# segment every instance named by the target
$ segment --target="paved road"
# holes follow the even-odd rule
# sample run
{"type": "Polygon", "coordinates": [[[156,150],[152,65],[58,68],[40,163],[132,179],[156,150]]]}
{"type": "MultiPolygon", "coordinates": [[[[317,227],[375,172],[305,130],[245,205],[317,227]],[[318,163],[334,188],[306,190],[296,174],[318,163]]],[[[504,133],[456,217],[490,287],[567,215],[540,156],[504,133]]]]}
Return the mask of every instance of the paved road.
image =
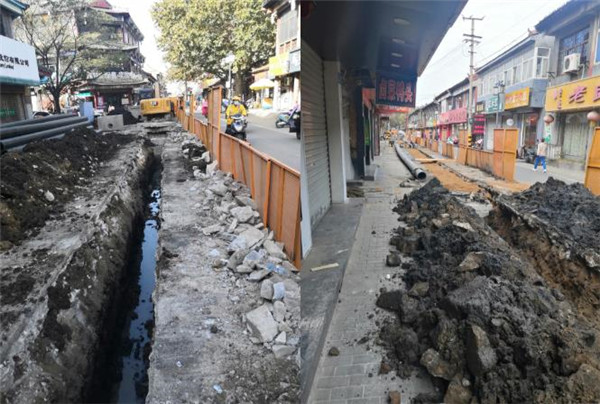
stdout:
{"type": "Polygon", "coordinates": [[[543,168],[539,165],[537,171],[533,171],[533,165],[522,161],[517,161],[516,164],[515,175],[514,179],[519,182],[528,184],[532,184],[538,182],[546,182],[547,178],[550,176],[563,181],[568,184],[576,182],[583,183],[585,174],[583,170],[573,170],[564,168],[560,168],[552,166],[547,167],[547,173],[543,173],[543,168]]]}
{"type": "MultiPolygon", "coordinates": [[[[250,113],[248,118],[247,139],[250,144],[258,150],[278,160],[292,168],[300,171],[300,140],[297,139],[295,133],[290,133],[288,128],[277,129],[274,124],[276,117],[274,113],[270,114],[265,117],[250,113]]],[[[221,120],[222,129],[225,130],[225,119],[221,120]]],[[[203,119],[200,114],[196,114],[196,118],[203,119]]]]}

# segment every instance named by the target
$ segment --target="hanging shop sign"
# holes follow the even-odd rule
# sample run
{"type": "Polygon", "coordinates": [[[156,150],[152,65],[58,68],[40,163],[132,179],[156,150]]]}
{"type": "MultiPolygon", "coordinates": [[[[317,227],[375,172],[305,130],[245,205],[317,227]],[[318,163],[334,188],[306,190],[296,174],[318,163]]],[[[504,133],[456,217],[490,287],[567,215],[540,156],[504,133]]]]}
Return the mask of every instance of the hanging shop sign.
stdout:
{"type": "Polygon", "coordinates": [[[484,114],[476,114],[473,117],[472,135],[483,135],[485,132],[485,128],[486,118],[484,114]]]}
{"type": "Polygon", "coordinates": [[[290,70],[289,52],[285,52],[278,55],[269,58],[269,77],[272,78],[288,74],[290,70]]]}
{"type": "Polygon", "coordinates": [[[406,107],[400,107],[384,105],[376,105],[376,113],[380,115],[386,115],[388,116],[394,114],[403,113],[408,114],[411,110],[410,108],[406,107]]]}
{"type": "Polygon", "coordinates": [[[34,48],[29,45],[4,36],[0,36],[0,83],[36,86],[40,84],[38,66],[34,48]]]}
{"type": "Polygon", "coordinates": [[[302,50],[298,49],[297,50],[291,51],[289,54],[289,73],[301,72],[301,51],[302,50]]]}
{"type": "Polygon", "coordinates": [[[530,91],[530,86],[522,89],[508,93],[505,96],[504,109],[507,110],[527,106],[529,105],[530,91]]]}
{"type": "Polygon", "coordinates": [[[379,105],[386,105],[404,107],[415,107],[416,91],[416,78],[409,77],[386,72],[377,72],[376,89],[376,103],[379,105]]]}
{"type": "Polygon", "coordinates": [[[495,95],[485,101],[485,112],[488,113],[495,113],[503,110],[503,108],[501,100],[499,95],[495,95]]]}
{"type": "Polygon", "coordinates": [[[479,114],[484,113],[485,111],[485,102],[481,101],[482,102],[477,102],[475,108],[475,112],[479,114]]]}
{"type": "Polygon", "coordinates": [[[600,76],[596,76],[590,78],[576,81],[559,86],[551,87],[547,89],[546,94],[545,110],[548,112],[553,112],[595,108],[600,106],[600,76]]]}
{"type": "Polygon", "coordinates": [[[467,121],[467,108],[460,108],[452,110],[440,114],[440,117],[438,121],[438,125],[443,125],[457,123],[462,123],[467,121]]]}

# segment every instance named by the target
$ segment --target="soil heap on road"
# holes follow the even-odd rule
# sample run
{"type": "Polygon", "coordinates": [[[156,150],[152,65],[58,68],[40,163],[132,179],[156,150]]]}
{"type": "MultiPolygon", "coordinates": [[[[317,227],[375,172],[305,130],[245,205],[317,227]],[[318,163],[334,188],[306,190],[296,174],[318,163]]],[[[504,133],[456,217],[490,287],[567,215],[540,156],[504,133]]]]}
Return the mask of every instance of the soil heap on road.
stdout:
{"type": "Polygon", "coordinates": [[[399,251],[413,258],[402,265],[406,270],[402,277],[406,287],[399,285],[397,290],[382,292],[377,301],[378,306],[398,313],[398,320],[381,326],[380,342],[388,348],[389,358],[401,375],[408,376],[415,366],[425,366],[445,396],[423,398],[427,400],[451,402],[468,402],[473,398],[480,402],[592,402],[600,399],[600,334],[598,326],[579,313],[571,300],[539,274],[536,267],[508,244],[471,209],[463,205],[435,179],[397,204],[395,211],[399,213],[401,224],[391,242],[399,251]]]}

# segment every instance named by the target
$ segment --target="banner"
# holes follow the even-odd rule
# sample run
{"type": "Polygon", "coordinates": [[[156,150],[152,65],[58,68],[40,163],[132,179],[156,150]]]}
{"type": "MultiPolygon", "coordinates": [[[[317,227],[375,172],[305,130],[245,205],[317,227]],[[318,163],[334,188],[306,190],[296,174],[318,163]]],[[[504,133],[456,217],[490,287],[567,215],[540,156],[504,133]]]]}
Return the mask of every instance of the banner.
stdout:
{"type": "Polygon", "coordinates": [[[37,61],[34,48],[29,45],[4,36],[0,36],[0,83],[27,85],[34,86],[40,85],[40,80],[37,61]]]}
{"type": "Polygon", "coordinates": [[[505,110],[512,109],[529,105],[530,88],[528,87],[522,89],[505,94],[505,99],[504,108],[505,110]]]}
{"type": "Polygon", "coordinates": [[[384,72],[377,72],[376,81],[376,104],[381,105],[386,105],[404,107],[415,107],[416,91],[416,77],[412,78],[411,77],[384,72]]]}
{"type": "Polygon", "coordinates": [[[600,75],[592,78],[575,81],[559,86],[548,88],[546,94],[545,111],[552,112],[595,108],[600,106],[600,75]]]}

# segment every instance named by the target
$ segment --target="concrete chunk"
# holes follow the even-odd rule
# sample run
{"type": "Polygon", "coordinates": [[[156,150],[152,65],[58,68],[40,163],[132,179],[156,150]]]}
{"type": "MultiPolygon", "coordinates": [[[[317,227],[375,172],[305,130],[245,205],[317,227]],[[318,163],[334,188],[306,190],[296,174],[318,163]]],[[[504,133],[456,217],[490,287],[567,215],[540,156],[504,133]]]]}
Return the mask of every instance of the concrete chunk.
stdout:
{"type": "Polygon", "coordinates": [[[277,359],[282,358],[290,355],[294,353],[296,349],[295,347],[287,345],[274,345],[272,349],[274,354],[277,359]]]}
{"type": "Polygon", "coordinates": [[[271,342],[278,333],[278,326],[266,304],[264,304],[246,314],[246,319],[253,336],[263,342],[271,342]]]}
{"type": "Polygon", "coordinates": [[[250,207],[246,206],[242,207],[235,207],[230,210],[231,214],[241,223],[245,223],[249,221],[254,215],[254,211],[250,207]]]}

